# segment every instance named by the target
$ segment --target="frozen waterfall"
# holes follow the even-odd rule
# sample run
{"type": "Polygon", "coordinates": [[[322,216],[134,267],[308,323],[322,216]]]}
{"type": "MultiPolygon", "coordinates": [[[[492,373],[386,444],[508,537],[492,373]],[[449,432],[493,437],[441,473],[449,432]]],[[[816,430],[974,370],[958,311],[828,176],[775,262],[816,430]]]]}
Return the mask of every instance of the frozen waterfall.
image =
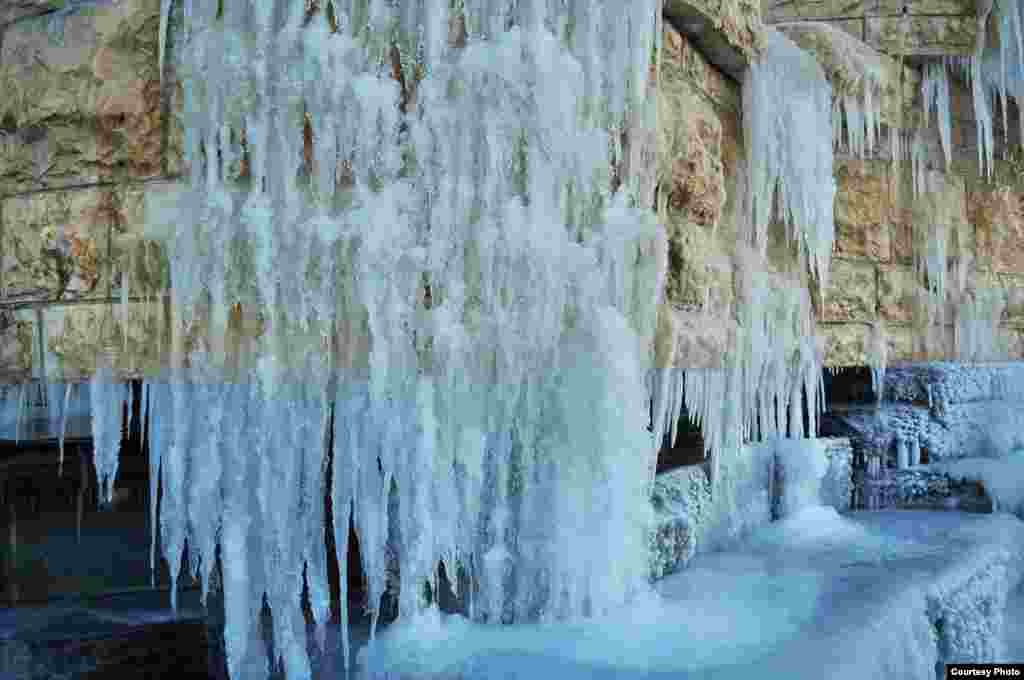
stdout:
{"type": "Polygon", "coordinates": [[[258,0],[218,3],[183,3],[162,3],[161,27],[184,25],[160,42],[181,81],[188,182],[147,205],[147,234],[163,233],[170,255],[173,292],[172,364],[162,380],[149,385],[151,474],[161,478],[160,543],[174,575],[186,548],[205,590],[220,546],[229,670],[234,678],[264,678],[268,670],[256,623],[264,593],[273,615],[274,660],[282,659],[289,680],[311,676],[300,597],[306,584],[315,619],[322,627],[329,614],[322,496],[331,496],[340,563],[344,565],[350,515],[359,537],[372,609],[385,589],[385,551],[397,551],[400,617],[424,607],[423,583],[436,584],[438,562],[473,570],[475,618],[482,621],[568,618],[605,612],[645,586],[648,470],[654,468],[646,414],[645,366],[666,257],[663,237],[653,217],[653,94],[647,80],[660,29],[658,2],[516,3],[434,0],[419,3],[258,0]]]}

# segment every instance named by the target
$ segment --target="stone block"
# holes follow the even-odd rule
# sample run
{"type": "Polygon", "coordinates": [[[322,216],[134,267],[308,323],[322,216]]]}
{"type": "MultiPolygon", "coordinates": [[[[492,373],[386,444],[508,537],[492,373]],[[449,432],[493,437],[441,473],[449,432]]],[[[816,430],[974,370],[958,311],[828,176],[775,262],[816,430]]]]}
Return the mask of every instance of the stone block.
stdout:
{"type": "Polygon", "coordinates": [[[835,204],[836,238],[836,254],[846,258],[864,258],[887,263],[891,258],[890,226],[889,222],[892,208],[890,198],[887,164],[880,161],[839,161],[836,165],[837,192],[835,204]]]}
{"type": "Polygon", "coordinates": [[[875,264],[838,259],[833,259],[830,274],[829,287],[825,295],[824,304],[820,317],[821,321],[833,322],[838,321],[848,322],[852,321],[869,322],[876,318],[876,301],[877,297],[875,264]]]}
{"type": "Polygon", "coordinates": [[[917,291],[920,286],[918,273],[912,267],[901,265],[879,265],[878,270],[878,316],[888,322],[912,322],[915,318],[915,308],[917,291]]]}
{"type": "Polygon", "coordinates": [[[5,29],[0,56],[0,127],[0,195],[58,187],[150,177],[161,173],[162,122],[157,53],[159,0],[114,0],[94,5],[84,5],[68,13],[54,13],[17,22],[5,29]]]}
{"type": "Polygon", "coordinates": [[[740,77],[747,61],[761,47],[761,3],[756,0],[666,0],[663,7],[663,15],[682,31],[696,38],[700,43],[702,51],[710,56],[712,61],[735,77],[740,77]]]}
{"type": "Polygon", "coordinates": [[[970,222],[974,225],[977,241],[977,262],[979,267],[1001,273],[1024,273],[1024,209],[1022,205],[1024,194],[1007,189],[997,191],[971,192],[967,194],[967,208],[970,222]]]}
{"type": "Polygon", "coordinates": [[[934,56],[953,54],[967,55],[972,53],[976,44],[977,22],[973,14],[966,16],[948,16],[910,15],[906,17],[892,16],[867,18],[866,42],[876,49],[891,54],[934,56]]]}
{"type": "Polygon", "coordinates": [[[846,17],[862,17],[875,12],[877,0],[769,0],[763,4],[764,18],[767,23],[775,23],[785,21],[830,19],[846,17]]]}
{"type": "Polygon", "coordinates": [[[165,307],[162,301],[148,302],[130,302],[126,305],[106,303],[63,305],[53,305],[43,310],[47,356],[47,378],[52,381],[71,381],[88,378],[96,371],[97,356],[111,357],[114,371],[124,378],[156,375],[166,363],[169,341],[165,307]]]}
{"type": "Polygon", "coordinates": [[[865,349],[870,328],[866,324],[858,323],[831,323],[827,324],[818,324],[817,333],[824,338],[825,348],[824,365],[833,367],[862,366],[868,363],[867,354],[865,349]]]}
{"type": "Polygon", "coordinates": [[[65,190],[12,197],[2,201],[3,231],[0,240],[3,268],[2,274],[6,300],[49,300],[100,297],[109,295],[110,273],[109,260],[111,231],[122,215],[120,200],[123,193],[115,189],[91,188],[80,190],[65,190]]]}
{"type": "Polygon", "coordinates": [[[34,319],[8,310],[0,310],[0,383],[14,383],[25,379],[31,374],[33,350],[32,346],[35,330],[34,319]]]}

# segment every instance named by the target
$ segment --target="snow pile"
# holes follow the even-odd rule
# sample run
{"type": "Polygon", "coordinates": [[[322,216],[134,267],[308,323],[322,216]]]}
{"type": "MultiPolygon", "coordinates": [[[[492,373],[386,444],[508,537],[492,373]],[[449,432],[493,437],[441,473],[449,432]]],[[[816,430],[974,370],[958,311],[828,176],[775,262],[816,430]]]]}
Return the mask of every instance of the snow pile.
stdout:
{"type": "Polygon", "coordinates": [[[398,554],[400,616],[411,617],[424,606],[423,585],[462,568],[474,574],[472,617],[479,621],[571,618],[608,611],[644,587],[652,446],[649,439],[643,362],[651,342],[666,252],[653,214],[653,101],[646,82],[660,17],[658,2],[400,3],[324,3],[308,17],[303,2],[253,0],[225,3],[187,3],[180,60],[188,185],[147,204],[147,233],[168,239],[173,296],[172,365],[163,380],[149,386],[151,468],[162,476],[161,545],[174,574],[187,544],[191,570],[207,583],[218,545],[223,563],[226,649],[234,678],[266,678],[267,666],[256,623],[264,592],[273,614],[273,659],[282,659],[289,680],[310,677],[300,596],[308,586],[315,621],[322,626],[328,612],[321,496],[331,495],[340,564],[345,564],[349,518],[357,529],[374,617],[385,585],[385,548],[398,554]]]}

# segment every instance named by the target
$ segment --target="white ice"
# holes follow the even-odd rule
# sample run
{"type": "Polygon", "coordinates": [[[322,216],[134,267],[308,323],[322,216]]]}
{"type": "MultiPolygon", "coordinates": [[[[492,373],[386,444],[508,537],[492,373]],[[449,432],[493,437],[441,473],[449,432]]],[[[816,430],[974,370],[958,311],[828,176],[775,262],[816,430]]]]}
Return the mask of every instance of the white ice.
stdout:
{"type": "Polygon", "coordinates": [[[644,587],[648,475],[654,454],[646,428],[645,350],[651,339],[666,252],[653,212],[653,99],[646,82],[660,14],[657,1],[576,3],[516,2],[334,3],[337,33],[321,10],[307,20],[302,2],[250,0],[224,3],[220,20],[214,3],[185,3],[185,33],[176,70],[182,81],[186,185],[147,203],[147,234],[167,241],[172,279],[172,362],[163,387],[151,385],[151,465],[161,473],[161,545],[174,577],[186,549],[205,589],[217,545],[223,557],[226,649],[232,678],[259,678],[268,672],[256,622],[264,594],[273,614],[273,660],[282,659],[289,680],[310,676],[300,595],[307,585],[318,624],[328,612],[322,517],[327,412],[335,409],[332,502],[341,564],[350,513],[359,537],[374,617],[386,584],[387,552],[398,556],[402,618],[423,608],[422,585],[436,580],[438,562],[473,567],[479,587],[473,616],[480,620],[570,618],[620,605],[644,587]],[[226,335],[233,314],[263,329],[241,350],[236,380],[228,380],[226,335]],[[465,10],[466,46],[449,44],[450,18],[465,10]],[[627,168],[613,191],[612,159],[627,168]]]}
{"type": "MultiPolygon", "coordinates": [[[[729,680],[754,677],[832,678],[842,680],[869,677],[933,678],[941,642],[932,635],[929,602],[949,604],[964,596],[963,585],[971,576],[992,569],[1007,576],[985,584],[977,595],[1000,604],[1021,576],[1022,558],[1017,549],[1024,538],[1024,523],[1009,516],[974,516],[957,513],[899,512],[858,513],[844,518],[831,508],[812,507],[758,531],[734,551],[698,555],[686,570],[659,582],[656,595],[614,612],[611,616],[573,626],[517,625],[496,630],[432,612],[389,629],[365,656],[371,670],[367,677],[466,678],[607,678],[628,679],[685,677],[729,680]]],[[[975,642],[984,629],[966,613],[960,644],[975,642]]],[[[980,657],[1002,656],[1002,644],[997,640],[978,645],[980,657]]]]}

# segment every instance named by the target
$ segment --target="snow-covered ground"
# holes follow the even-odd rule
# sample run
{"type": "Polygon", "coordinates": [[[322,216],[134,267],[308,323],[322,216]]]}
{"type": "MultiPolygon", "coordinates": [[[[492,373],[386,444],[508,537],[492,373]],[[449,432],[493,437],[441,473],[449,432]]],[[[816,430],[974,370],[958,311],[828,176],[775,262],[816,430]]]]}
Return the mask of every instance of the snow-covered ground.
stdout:
{"type": "MultiPolygon", "coordinates": [[[[698,555],[688,569],[657,584],[656,591],[607,618],[578,624],[543,624],[496,627],[471,624],[461,617],[431,613],[386,631],[362,657],[370,677],[405,678],[580,678],[719,678],[782,677],[843,679],[856,677],[935,678],[935,665],[944,658],[981,661],[1020,654],[1021,615],[1010,615],[1005,625],[1006,649],[992,627],[1001,628],[1001,604],[1022,575],[1024,523],[1008,515],[899,511],[841,515],[819,506],[759,530],[735,551],[698,555]]],[[[1024,610],[1024,596],[1019,589],[1008,609],[1024,610]]]]}

